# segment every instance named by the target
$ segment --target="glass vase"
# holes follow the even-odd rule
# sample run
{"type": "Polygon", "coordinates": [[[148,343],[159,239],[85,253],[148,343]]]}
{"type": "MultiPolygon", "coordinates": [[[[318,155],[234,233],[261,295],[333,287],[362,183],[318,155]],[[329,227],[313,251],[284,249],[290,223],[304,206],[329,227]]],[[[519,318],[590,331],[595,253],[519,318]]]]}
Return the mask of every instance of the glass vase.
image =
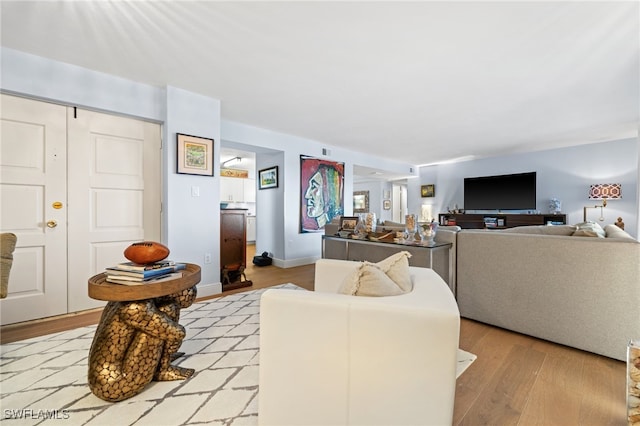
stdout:
{"type": "Polygon", "coordinates": [[[407,235],[407,241],[415,241],[415,235],[417,231],[417,215],[413,214],[407,214],[405,217],[405,231],[407,235]]]}
{"type": "Polygon", "coordinates": [[[367,233],[374,233],[376,232],[377,224],[376,214],[370,212],[366,214],[365,221],[365,226],[367,233]]]}
{"type": "Polygon", "coordinates": [[[362,212],[360,215],[359,213],[359,218],[355,228],[354,233],[357,238],[365,238],[367,235],[367,231],[365,223],[365,216],[362,212]]]}
{"type": "Polygon", "coordinates": [[[438,223],[434,221],[420,225],[419,231],[421,239],[422,244],[431,245],[435,244],[435,238],[437,231],[438,223]]]}
{"type": "Polygon", "coordinates": [[[627,350],[627,407],[628,425],[640,425],[640,340],[631,340],[628,345],[627,350]]]}

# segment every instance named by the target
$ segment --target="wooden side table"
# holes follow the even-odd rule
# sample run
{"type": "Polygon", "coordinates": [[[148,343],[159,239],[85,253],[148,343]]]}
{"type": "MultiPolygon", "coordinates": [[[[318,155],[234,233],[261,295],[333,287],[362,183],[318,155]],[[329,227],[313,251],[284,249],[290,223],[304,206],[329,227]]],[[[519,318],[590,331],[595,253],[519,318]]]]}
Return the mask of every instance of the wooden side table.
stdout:
{"type": "Polygon", "coordinates": [[[139,285],[125,285],[106,282],[107,274],[103,273],[91,277],[88,282],[88,293],[91,298],[104,301],[131,301],[140,300],[165,296],[179,292],[192,287],[201,281],[201,267],[195,264],[186,264],[186,269],[182,271],[183,277],[175,279],[151,284],[139,285]]]}
{"type": "Polygon", "coordinates": [[[106,273],[101,273],[90,278],[88,282],[88,291],[91,298],[108,301],[96,330],[90,351],[88,379],[91,391],[100,398],[112,402],[124,400],[139,393],[153,380],[161,381],[186,379],[193,374],[194,370],[170,365],[171,361],[178,356],[178,350],[185,336],[185,328],[179,324],[180,309],[190,306],[196,298],[197,292],[196,284],[201,280],[201,271],[199,265],[187,264],[181,278],[157,283],[138,285],[123,285],[106,282],[106,273]]]}

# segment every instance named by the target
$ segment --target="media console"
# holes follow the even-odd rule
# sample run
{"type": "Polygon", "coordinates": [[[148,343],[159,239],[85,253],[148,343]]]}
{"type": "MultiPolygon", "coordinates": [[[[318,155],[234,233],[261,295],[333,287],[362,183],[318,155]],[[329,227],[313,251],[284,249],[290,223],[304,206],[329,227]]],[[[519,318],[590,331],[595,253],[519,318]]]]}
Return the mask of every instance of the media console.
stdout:
{"type": "Polygon", "coordinates": [[[464,229],[505,229],[519,226],[542,225],[559,225],[567,223],[565,214],[524,214],[480,213],[476,214],[456,213],[443,213],[439,214],[439,225],[457,225],[464,229]]]}

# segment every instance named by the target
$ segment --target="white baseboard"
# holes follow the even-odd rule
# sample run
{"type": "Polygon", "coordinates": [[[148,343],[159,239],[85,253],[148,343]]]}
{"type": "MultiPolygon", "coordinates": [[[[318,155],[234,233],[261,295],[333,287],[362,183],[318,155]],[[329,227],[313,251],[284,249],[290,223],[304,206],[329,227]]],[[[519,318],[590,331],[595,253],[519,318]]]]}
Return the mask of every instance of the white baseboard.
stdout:
{"type": "Polygon", "coordinates": [[[213,296],[218,295],[222,293],[222,286],[221,281],[217,283],[213,283],[203,284],[201,283],[197,284],[197,289],[198,291],[197,298],[213,296]]]}
{"type": "Polygon", "coordinates": [[[274,258],[272,264],[281,268],[289,268],[306,265],[313,264],[321,258],[318,256],[313,256],[313,257],[290,259],[286,260],[274,258]]]}

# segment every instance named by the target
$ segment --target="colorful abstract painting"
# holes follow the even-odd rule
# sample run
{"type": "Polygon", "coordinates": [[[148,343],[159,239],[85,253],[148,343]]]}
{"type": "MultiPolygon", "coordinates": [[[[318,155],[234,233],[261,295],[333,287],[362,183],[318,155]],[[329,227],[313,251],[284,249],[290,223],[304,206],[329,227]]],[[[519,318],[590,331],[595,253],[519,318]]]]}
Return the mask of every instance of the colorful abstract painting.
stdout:
{"type": "Polygon", "coordinates": [[[344,163],[329,161],[301,155],[300,160],[301,197],[300,220],[300,232],[302,233],[322,231],[326,223],[330,222],[334,217],[343,215],[344,211],[344,163]]]}

